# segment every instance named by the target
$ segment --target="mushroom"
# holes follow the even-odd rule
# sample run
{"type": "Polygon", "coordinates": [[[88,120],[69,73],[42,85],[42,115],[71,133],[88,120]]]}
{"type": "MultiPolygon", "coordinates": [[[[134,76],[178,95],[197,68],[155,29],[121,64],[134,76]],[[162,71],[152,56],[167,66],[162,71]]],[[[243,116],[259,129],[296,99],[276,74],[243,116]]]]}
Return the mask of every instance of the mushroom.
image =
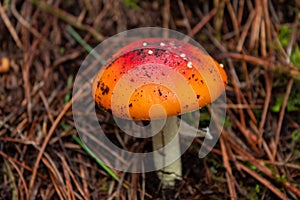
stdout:
{"type": "MultiPolygon", "coordinates": [[[[189,125],[179,122],[177,116],[185,113],[194,111],[210,103],[216,99],[224,92],[227,81],[227,77],[222,65],[218,63],[210,56],[200,49],[190,44],[174,39],[151,38],[136,41],[122,48],[113,55],[111,59],[106,62],[96,76],[93,82],[93,98],[98,106],[107,110],[111,111],[113,115],[123,119],[136,120],[151,120],[156,128],[155,123],[160,123],[159,119],[165,120],[165,123],[160,131],[152,137],[152,141],[154,153],[154,164],[159,169],[163,162],[167,165],[158,173],[158,177],[161,179],[163,188],[170,188],[174,187],[176,179],[181,179],[182,173],[180,156],[181,156],[179,141],[179,137],[175,137],[180,130],[186,130],[189,125]],[[163,148],[170,143],[173,144],[165,149],[163,148]]],[[[197,130],[197,133],[202,134],[202,132],[197,130]]]]}

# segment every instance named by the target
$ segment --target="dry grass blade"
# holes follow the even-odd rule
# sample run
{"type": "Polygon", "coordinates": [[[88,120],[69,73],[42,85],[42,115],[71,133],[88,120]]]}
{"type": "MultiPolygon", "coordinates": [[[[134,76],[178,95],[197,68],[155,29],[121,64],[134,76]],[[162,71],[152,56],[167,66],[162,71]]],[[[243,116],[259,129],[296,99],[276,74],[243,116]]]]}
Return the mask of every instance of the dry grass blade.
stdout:
{"type": "Polygon", "coordinates": [[[272,64],[269,61],[262,58],[257,57],[249,55],[236,53],[223,53],[218,57],[221,58],[225,58],[229,57],[231,58],[245,61],[249,63],[260,65],[264,67],[268,67],[272,64]]]}
{"type": "Polygon", "coordinates": [[[270,73],[265,73],[266,95],[265,101],[264,103],[264,107],[262,112],[261,119],[259,125],[258,132],[259,130],[259,135],[258,142],[259,146],[262,146],[263,134],[263,127],[264,127],[267,115],[270,102],[271,98],[272,86],[272,79],[269,74],[270,73]]]}
{"type": "Polygon", "coordinates": [[[252,24],[253,20],[255,16],[255,11],[251,11],[251,12],[246,23],[243,28],[242,32],[238,41],[238,43],[236,49],[238,52],[242,51],[243,46],[248,33],[252,24]]]}
{"type": "Polygon", "coordinates": [[[81,52],[79,51],[74,51],[76,52],[71,52],[71,53],[61,57],[58,59],[53,63],[53,67],[59,66],[60,65],[64,63],[65,62],[73,60],[77,58],[81,55],[81,52]]]}
{"type": "Polygon", "coordinates": [[[18,175],[20,178],[22,186],[21,188],[19,187],[17,187],[21,189],[20,191],[23,191],[24,189],[25,193],[25,199],[29,199],[29,194],[28,187],[26,183],[25,179],[21,170],[12,160],[9,160],[10,163],[16,171],[18,175]]]}
{"type": "Polygon", "coordinates": [[[28,31],[29,31],[37,38],[42,38],[42,35],[33,27],[20,15],[16,8],[16,0],[12,0],[10,8],[11,8],[11,11],[15,17],[22,26],[26,27],[28,31]]]}
{"type": "Polygon", "coordinates": [[[68,165],[66,161],[63,156],[60,155],[59,157],[61,158],[62,162],[62,166],[64,178],[65,178],[66,186],[67,199],[71,200],[75,200],[76,199],[75,196],[71,181],[70,176],[70,170],[68,169],[68,165]]]}
{"type": "Polygon", "coordinates": [[[189,34],[190,37],[192,37],[202,29],[203,26],[204,28],[204,25],[210,21],[212,17],[216,14],[217,10],[217,8],[216,10],[215,8],[211,10],[208,15],[204,16],[200,22],[193,28],[189,34]]]}
{"type": "Polygon", "coordinates": [[[5,171],[9,179],[9,184],[12,189],[12,194],[11,196],[12,200],[17,200],[19,195],[18,189],[16,181],[16,179],[13,172],[12,171],[11,167],[7,161],[5,160],[4,159],[3,166],[5,171]]]}
{"type": "Polygon", "coordinates": [[[214,8],[216,8],[217,9],[216,14],[214,17],[214,21],[213,22],[214,24],[214,28],[216,32],[220,37],[220,32],[224,18],[225,2],[224,0],[219,0],[221,1],[217,0],[219,1],[213,1],[214,3],[214,8]]]}
{"type": "Polygon", "coordinates": [[[183,0],[177,0],[181,13],[183,17],[184,24],[186,28],[188,33],[191,33],[191,26],[188,19],[184,5],[182,1],[183,0]]]}
{"type": "MultiPolygon", "coordinates": [[[[88,188],[88,184],[87,175],[88,174],[87,170],[84,166],[80,166],[80,175],[82,180],[83,190],[84,195],[86,200],[89,200],[90,198],[90,193],[88,188]]],[[[82,157],[80,154],[78,157],[78,160],[83,162],[82,157]]]]}
{"type": "MultiPolygon", "coordinates": [[[[25,51],[24,56],[24,64],[22,68],[22,72],[24,84],[24,91],[26,100],[28,117],[29,122],[33,121],[32,120],[32,100],[30,90],[31,92],[30,76],[29,72],[32,65],[37,47],[40,41],[41,40],[35,39],[32,45],[29,50],[25,51]]],[[[26,34],[27,36],[27,31],[26,34]]]]}
{"type": "MultiPolygon", "coordinates": [[[[67,162],[63,155],[58,156],[61,158],[64,169],[64,174],[66,178],[68,178],[67,186],[70,191],[72,198],[76,199],[75,198],[75,193],[73,189],[72,190],[72,185],[71,181],[73,181],[76,187],[80,193],[82,197],[84,197],[86,196],[83,190],[82,191],[82,186],[80,184],[77,180],[75,176],[67,162]]],[[[78,196],[77,194],[76,196],[78,196]]]]}
{"type": "Polygon", "coordinates": [[[239,129],[248,143],[251,147],[252,149],[258,153],[259,153],[259,150],[257,146],[258,140],[257,136],[253,133],[254,132],[246,128],[246,126],[243,126],[239,120],[235,117],[231,111],[229,111],[229,114],[232,119],[232,120],[239,129]]]}
{"type": "MultiPolygon", "coordinates": [[[[59,197],[61,199],[67,199],[67,196],[65,190],[65,186],[61,174],[60,176],[60,172],[53,163],[52,161],[52,164],[47,160],[48,159],[42,158],[43,163],[46,165],[50,173],[50,177],[52,182],[52,184],[55,189],[56,193],[59,197]]],[[[32,192],[33,190],[30,191],[31,199],[34,199],[34,193],[32,192]]]]}
{"type": "Polygon", "coordinates": [[[38,155],[34,166],[32,176],[29,185],[29,190],[30,192],[33,188],[36,176],[40,161],[48,143],[54,133],[54,132],[60,121],[65,114],[70,108],[72,104],[72,101],[69,101],[64,107],[63,109],[57,117],[51,127],[48,133],[47,134],[46,138],[44,140],[38,155]]]}
{"type": "MultiPolygon", "coordinates": [[[[4,158],[8,160],[10,162],[12,162],[16,164],[21,166],[21,167],[30,172],[34,171],[31,169],[33,168],[31,168],[24,163],[19,161],[14,158],[10,157],[6,154],[4,152],[0,151],[0,155],[4,158]]],[[[39,176],[39,179],[40,177],[43,181],[47,180],[47,177],[43,176],[42,175],[38,173],[37,176],[39,176]]]]}
{"type": "Polygon", "coordinates": [[[291,40],[286,49],[288,50],[286,50],[287,52],[288,57],[289,55],[288,63],[290,62],[290,58],[292,53],[293,48],[295,45],[295,44],[297,37],[297,33],[298,35],[297,30],[298,32],[297,28],[299,27],[299,21],[300,15],[298,14],[296,15],[295,16],[294,23],[293,23],[291,36],[291,40]]]}
{"type": "Polygon", "coordinates": [[[1,1],[0,3],[0,15],[3,21],[10,32],[17,45],[20,49],[23,49],[23,46],[16,31],[13,26],[6,14],[3,6],[2,5],[1,1]]]}
{"type": "Polygon", "coordinates": [[[231,23],[233,24],[234,33],[237,38],[239,37],[239,28],[237,16],[236,17],[235,11],[232,5],[231,1],[226,1],[225,4],[226,2],[227,9],[231,19],[231,23]]]}
{"type": "Polygon", "coordinates": [[[227,183],[229,190],[231,199],[233,200],[237,199],[237,196],[234,183],[235,183],[234,178],[232,172],[231,166],[230,165],[228,156],[226,146],[225,141],[221,135],[220,141],[222,154],[223,162],[224,166],[226,170],[226,175],[227,183]]]}
{"type": "Polygon", "coordinates": [[[251,50],[257,47],[258,46],[260,30],[261,26],[262,15],[262,11],[261,0],[255,0],[255,17],[253,22],[252,25],[251,33],[249,41],[249,49],[251,50]]]}
{"type": "Polygon", "coordinates": [[[162,10],[163,22],[163,27],[165,28],[169,28],[170,14],[170,0],[164,0],[164,5],[162,10]]]}
{"type": "Polygon", "coordinates": [[[99,41],[102,41],[104,38],[101,34],[96,31],[93,27],[86,25],[83,24],[75,17],[60,9],[56,8],[53,7],[41,1],[35,0],[31,0],[31,2],[37,6],[45,11],[50,13],[61,19],[65,21],[69,24],[79,29],[89,32],[93,37],[99,41]]]}
{"type": "Polygon", "coordinates": [[[280,110],[279,117],[277,124],[278,124],[275,134],[275,143],[274,148],[272,154],[272,161],[275,161],[275,156],[276,158],[277,151],[280,135],[281,130],[282,126],[283,120],[284,115],[287,103],[292,87],[293,83],[293,79],[289,79],[291,80],[289,81],[286,89],[286,93],[280,110]]]}
{"type": "Polygon", "coordinates": [[[39,91],[39,95],[42,100],[48,115],[49,120],[53,123],[54,122],[53,115],[51,113],[49,105],[46,99],[45,94],[41,91],[39,91]]]}

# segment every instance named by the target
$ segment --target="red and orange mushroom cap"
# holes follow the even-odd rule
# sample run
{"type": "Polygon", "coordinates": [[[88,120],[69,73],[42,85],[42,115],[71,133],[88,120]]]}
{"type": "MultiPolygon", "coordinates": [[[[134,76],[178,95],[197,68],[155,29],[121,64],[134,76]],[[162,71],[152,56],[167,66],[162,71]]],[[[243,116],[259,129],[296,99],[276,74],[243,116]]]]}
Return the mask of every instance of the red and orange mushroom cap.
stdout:
{"type": "Polygon", "coordinates": [[[114,54],[103,66],[96,76],[93,82],[93,96],[97,105],[107,110],[111,110],[114,115],[121,118],[137,120],[141,120],[158,119],[171,116],[178,115],[196,110],[210,103],[216,99],[224,92],[227,82],[227,76],[223,66],[202,50],[190,44],[174,39],[160,39],[153,38],[149,39],[145,39],[134,42],[124,47],[114,54]],[[159,105],[161,109],[153,109],[155,105],[159,105]]]}

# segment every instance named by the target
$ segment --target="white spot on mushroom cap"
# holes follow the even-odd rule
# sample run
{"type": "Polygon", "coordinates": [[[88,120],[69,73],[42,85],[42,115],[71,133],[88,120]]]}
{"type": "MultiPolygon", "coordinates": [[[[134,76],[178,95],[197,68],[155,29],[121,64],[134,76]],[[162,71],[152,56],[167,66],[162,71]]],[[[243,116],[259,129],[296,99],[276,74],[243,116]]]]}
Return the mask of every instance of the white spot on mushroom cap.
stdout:
{"type": "Polygon", "coordinates": [[[182,54],[181,52],[180,57],[185,58],[186,55],[183,53],[182,54]]]}
{"type": "Polygon", "coordinates": [[[147,42],[142,42],[144,43],[141,45],[146,46],[149,44],[147,42]]]}
{"type": "Polygon", "coordinates": [[[192,68],[193,66],[191,61],[190,60],[187,64],[187,66],[188,68],[192,68]]]}
{"type": "Polygon", "coordinates": [[[148,50],[148,54],[151,54],[149,55],[153,54],[153,51],[152,50],[148,50]]]}
{"type": "Polygon", "coordinates": [[[222,69],[224,66],[222,63],[220,64],[219,64],[222,69]]]}
{"type": "Polygon", "coordinates": [[[165,43],[161,42],[160,45],[161,46],[165,46],[165,43]]]}

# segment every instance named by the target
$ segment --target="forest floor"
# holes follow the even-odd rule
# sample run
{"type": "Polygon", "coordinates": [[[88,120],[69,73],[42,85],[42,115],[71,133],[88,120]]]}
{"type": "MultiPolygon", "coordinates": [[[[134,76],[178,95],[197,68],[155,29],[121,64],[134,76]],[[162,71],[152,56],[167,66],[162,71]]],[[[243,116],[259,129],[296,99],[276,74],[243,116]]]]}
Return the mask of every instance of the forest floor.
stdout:
{"type": "MultiPolygon", "coordinates": [[[[68,1],[54,0],[50,1],[42,0],[3,0],[0,4],[0,187],[0,199],[187,199],[300,199],[300,1],[280,0],[220,0],[178,1],[162,0],[146,1],[134,0],[98,1],[86,0],[68,1]],[[201,44],[211,56],[224,65],[229,81],[226,89],[227,113],[221,136],[211,152],[202,159],[198,159],[198,152],[203,142],[203,138],[195,138],[190,148],[182,155],[183,177],[181,181],[176,182],[176,189],[163,190],[155,172],[141,173],[127,173],[104,167],[98,159],[80,142],[73,118],[72,107],[72,92],[74,80],[83,61],[88,54],[87,44],[94,47],[109,37],[121,32],[138,27],[159,27],[168,28],[188,35],[201,44]]],[[[145,150],[150,152],[151,142],[146,140],[140,145],[141,140],[129,140],[133,151],[145,150]]],[[[108,125],[106,131],[115,132],[117,127],[106,117],[108,125]]]]}

